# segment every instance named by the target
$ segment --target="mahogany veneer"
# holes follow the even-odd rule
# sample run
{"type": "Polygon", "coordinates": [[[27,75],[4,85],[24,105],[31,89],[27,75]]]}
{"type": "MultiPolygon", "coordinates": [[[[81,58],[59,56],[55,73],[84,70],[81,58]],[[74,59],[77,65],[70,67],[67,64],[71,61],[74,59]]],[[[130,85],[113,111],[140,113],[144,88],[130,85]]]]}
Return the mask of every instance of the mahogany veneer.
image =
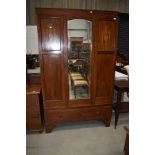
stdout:
{"type": "Polygon", "coordinates": [[[114,84],[115,62],[117,47],[118,16],[116,12],[104,11],[84,10],[62,9],[43,9],[37,8],[38,27],[39,49],[40,57],[41,73],[41,77],[43,92],[43,98],[44,110],[46,132],[50,132],[58,123],[69,121],[94,120],[99,120],[103,121],[106,126],[109,126],[110,124],[112,110],[113,92],[114,84]],[[68,43],[67,28],[67,21],[73,19],[84,19],[88,20],[92,22],[92,38],[91,57],[90,61],[91,65],[91,74],[90,93],[90,99],[70,100],[69,99],[68,72],[67,64],[68,60],[68,51],[67,47],[68,43]]]}
{"type": "Polygon", "coordinates": [[[26,88],[26,128],[27,132],[30,131],[41,131],[43,130],[41,111],[41,97],[40,99],[41,91],[41,86],[39,85],[27,85],[26,88]]]}

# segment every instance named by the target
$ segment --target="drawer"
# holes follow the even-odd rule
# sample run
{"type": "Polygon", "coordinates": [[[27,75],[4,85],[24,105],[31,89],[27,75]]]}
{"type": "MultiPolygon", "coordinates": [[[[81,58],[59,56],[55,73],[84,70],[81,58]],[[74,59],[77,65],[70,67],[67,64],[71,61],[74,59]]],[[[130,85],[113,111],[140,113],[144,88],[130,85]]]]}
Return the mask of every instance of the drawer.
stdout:
{"type": "Polygon", "coordinates": [[[104,110],[102,109],[97,109],[99,108],[95,109],[90,109],[82,110],[81,113],[81,117],[86,119],[89,118],[87,119],[99,118],[103,116],[104,114],[104,110]]]}
{"type": "Polygon", "coordinates": [[[42,128],[42,124],[40,119],[39,118],[39,117],[35,118],[27,118],[26,121],[26,130],[40,130],[42,128]]]}
{"type": "Polygon", "coordinates": [[[39,117],[40,116],[40,112],[36,109],[33,110],[32,108],[30,109],[27,108],[26,111],[26,117],[39,117]]]}
{"type": "Polygon", "coordinates": [[[33,107],[26,107],[26,112],[29,112],[32,113],[30,112],[34,113],[32,112],[36,113],[40,113],[40,108],[35,106],[31,106],[33,107]]]}
{"type": "Polygon", "coordinates": [[[78,121],[83,120],[95,120],[102,119],[105,115],[109,114],[107,115],[111,114],[112,109],[110,108],[112,107],[106,108],[100,108],[96,107],[98,108],[85,108],[77,109],[61,110],[45,110],[45,120],[48,122],[54,121],[58,122],[61,121],[73,121],[80,120],[78,121]]]}
{"type": "Polygon", "coordinates": [[[39,95],[37,94],[27,94],[26,97],[26,106],[31,107],[39,107],[39,95]]]}
{"type": "Polygon", "coordinates": [[[29,74],[29,83],[32,84],[40,84],[41,82],[41,78],[40,74],[29,74]]]}
{"type": "Polygon", "coordinates": [[[31,117],[38,117],[40,114],[40,108],[38,96],[37,94],[27,94],[27,96],[26,100],[27,98],[26,103],[26,116],[31,117]]]}
{"type": "Polygon", "coordinates": [[[39,104],[29,104],[29,106],[26,106],[26,115],[27,115],[31,117],[36,117],[40,115],[40,109],[39,104]]]}

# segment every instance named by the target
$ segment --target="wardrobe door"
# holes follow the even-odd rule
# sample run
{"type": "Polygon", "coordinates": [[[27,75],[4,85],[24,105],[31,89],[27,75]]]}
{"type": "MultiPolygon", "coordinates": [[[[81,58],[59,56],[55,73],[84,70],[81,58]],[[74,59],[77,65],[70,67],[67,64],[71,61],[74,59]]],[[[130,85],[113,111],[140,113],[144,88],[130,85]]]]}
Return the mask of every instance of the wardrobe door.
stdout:
{"type": "Polygon", "coordinates": [[[117,46],[116,41],[117,43],[116,37],[117,39],[117,22],[116,18],[107,19],[102,18],[98,18],[96,23],[97,23],[95,27],[95,33],[94,37],[95,41],[94,64],[94,73],[93,102],[95,104],[100,104],[104,105],[108,104],[112,104],[113,92],[114,79],[115,67],[116,45],[117,46]]]}
{"type": "Polygon", "coordinates": [[[41,61],[41,76],[42,80],[43,94],[44,104],[45,108],[62,107],[66,106],[65,105],[65,72],[63,50],[63,28],[64,30],[63,23],[63,18],[61,17],[56,17],[50,16],[52,17],[45,17],[40,19],[40,25],[41,33],[40,31],[41,49],[40,55],[41,61]]]}

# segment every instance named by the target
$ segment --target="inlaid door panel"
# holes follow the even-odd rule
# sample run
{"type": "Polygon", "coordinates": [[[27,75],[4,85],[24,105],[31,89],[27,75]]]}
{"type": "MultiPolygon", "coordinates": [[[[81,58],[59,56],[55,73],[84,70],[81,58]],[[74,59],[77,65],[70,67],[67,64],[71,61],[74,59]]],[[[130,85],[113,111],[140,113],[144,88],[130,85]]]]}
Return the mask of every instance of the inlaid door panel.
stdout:
{"type": "Polygon", "coordinates": [[[98,42],[97,46],[98,50],[104,50],[102,49],[106,50],[110,49],[111,50],[116,48],[116,27],[115,20],[101,20],[101,18],[98,22],[98,40],[97,44],[98,42]]]}
{"type": "Polygon", "coordinates": [[[49,51],[53,50],[58,51],[56,50],[61,50],[61,18],[57,17],[58,18],[42,19],[41,20],[41,36],[42,50],[45,51],[49,51]]]}

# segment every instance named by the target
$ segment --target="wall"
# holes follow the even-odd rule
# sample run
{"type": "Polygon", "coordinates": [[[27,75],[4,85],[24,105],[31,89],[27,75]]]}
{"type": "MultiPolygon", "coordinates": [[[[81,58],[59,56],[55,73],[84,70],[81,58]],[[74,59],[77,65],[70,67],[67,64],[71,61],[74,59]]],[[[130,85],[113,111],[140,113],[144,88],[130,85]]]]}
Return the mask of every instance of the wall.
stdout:
{"type": "Polygon", "coordinates": [[[26,0],[26,24],[29,25],[36,25],[36,17],[35,8],[63,8],[80,9],[86,9],[99,10],[112,11],[116,11],[124,13],[129,13],[129,0],[26,0]]]}

